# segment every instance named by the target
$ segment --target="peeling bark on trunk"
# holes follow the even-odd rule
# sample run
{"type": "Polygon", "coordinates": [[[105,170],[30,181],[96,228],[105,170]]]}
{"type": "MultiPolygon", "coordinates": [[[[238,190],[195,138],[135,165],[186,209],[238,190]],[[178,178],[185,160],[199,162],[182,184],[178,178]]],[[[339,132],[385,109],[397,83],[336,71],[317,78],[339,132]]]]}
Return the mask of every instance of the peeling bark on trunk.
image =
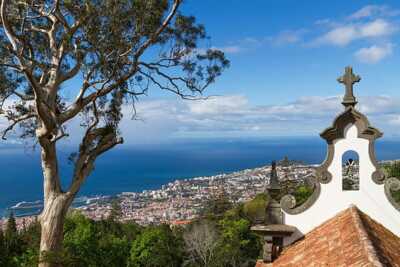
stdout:
{"type": "Polygon", "coordinates": [[[42,161],[42,166],[44,182],[44,208],[40,216],[41,231],[40,254],[40,260],[39,267],[57,267],[62,265],[59,262],[59,255],[62,250],[63,232],[64,219],[71,202],[71,197],[68,197],[61,189],[58,170],[56,148],[55,144],[49,142],[45,137],[41,139],[42,151],[41,155],[42,161]]]}
{"type": "Polygon", "coordinates": [[[39,267],[57,267],[62,265],[58,261],[58,259],[62,250],[63,232],[63,228],[65,215],[68,208],[67,202],[64,195],[52,195],[44,202],[46,203],[43,211],[40,217],[41,231],[40,253],[41,257],[40,260],[39,267]]]}

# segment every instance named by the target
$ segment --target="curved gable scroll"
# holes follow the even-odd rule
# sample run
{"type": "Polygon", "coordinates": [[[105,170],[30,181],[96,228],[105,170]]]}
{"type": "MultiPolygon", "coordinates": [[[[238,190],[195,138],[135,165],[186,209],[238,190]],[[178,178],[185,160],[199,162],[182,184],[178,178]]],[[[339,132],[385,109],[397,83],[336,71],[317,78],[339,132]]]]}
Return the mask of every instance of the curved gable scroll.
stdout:
{"type": "MultiPolygon", "coordinates": [[[[341,139],[345,137],[346,126],[350,124],[356,125],[358,132],[358,137],[366,139],[370,141],[369,149],[369,153],[370,159],[376,170],[372,175],[373,181],[377,184],[383,184],[386,177],[384,173],[380,168],[375,156],[375,146],[374,144],[375,140],[383,136],[383,133],[370,125],[369,121],[366,116],[358,111],[352,106],[348,106],[343,113],[339,114],[334,121],[332,126],[324,130],[320,135],[324,139],[328,142],[328,155],[327,159],[317,170],[317,175],[322,181],[326,180],[326,176],[331,178],[331,174],[327,170],[328,165],[332,162],[328,160],[333,158],[333,152],[334,146],[332,145],[335,140],[341,139]]],[[[331,180],[329,178],[328,182],[331,180]]]]}
{"type": "Polygon", "coordinates": [[[349,105],[345,111],[336,117],[332,126],[323,131],[320,135],[322,138],[326,140],[329,145],[335,140],[344,138],[346,126],[350,124],[356,124],[358,131],[358,137],[370,140],[375,140],[379,138],[383,135],[377,128],[371,127],[369,122],[366,116],[359,112],[353,107],[349,105]]]}
{"type": "Polygon", "coordinates": [[[375,168],[372,179],[376,184],[383,184],[386,178],[384,172],[380,169],[375,156],[374,145],[375,140],[383,136],[383,133],[371,126],[366,116],[359,112],[352,106],[348,106],[344,111],[336,117],[331,127],[324,130],[320,135],[328,143],[328,149],[326,158],[322,164],[315,168],[315,173],[311,183],[314,189],[312,194],[306,202],[298,206],[293,195],[286,195],[282,197],[281,202],[282,209],[287,213],[293,215],[301,213],[310,208],[319,198],[321,191],[321,184],[328,184],[332,179],[332,174],[327,170],[333,161],[335,150],[334,141],[345,138],[346,130],[348,125],[354,125],[357,127],[358,137],[369,140],[369,156],[371,161],[375,168]]]}
{"type": "Polygon", "coordinates": [[[400,236],[400,203],[394,198],[400,189],[400,179],[392,178],[380,168],[375,157],[375,141],[383,135],[379,130],[371,126],[366,116],[355,109],[357,101],[353,93],[353,85],[360,80],[359,76],[354,74],[351,67],[346,67],[345,74],[337,80],[344,84],[347,89],[342,103],[345,107],[344,111],[335,118],[331,126],[323,131],[320,135],[327,143],[327,153],[324,162],[316,168],[313,177],[306,182],[313,187],[313,194],[303,203],[296,203],[295,197],[289,194],[281,197],[281,207],[285,214],[285,224],[295,225],[301,233],[305,234],[350,205],[355,205],[396,234],[400,236]],[[359,157],[358,166],[358,190],[343,190],[343,155],[349,150],[356,151],[359,157]]]}

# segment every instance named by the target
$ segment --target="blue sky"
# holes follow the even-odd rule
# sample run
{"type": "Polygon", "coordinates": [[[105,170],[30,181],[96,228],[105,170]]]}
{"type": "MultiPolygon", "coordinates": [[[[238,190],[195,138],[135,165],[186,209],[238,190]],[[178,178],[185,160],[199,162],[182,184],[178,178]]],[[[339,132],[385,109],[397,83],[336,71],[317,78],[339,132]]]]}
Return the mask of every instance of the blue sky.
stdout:
{"type": "Polygon", "coordinates": [[[231,66],[216,83],[209,88],[208,94],[218,96],[206,101],[193,102],[181,101],[157,91],[150,93],[150,97],[141,101],[138,106],[139,116],[144,120],[137,124],[124,124],[123,131],[129,136],[142,141],[159,142],[176,138],[197,138],[220,137],[224,138],[286,136],[315,136],[331,123],[333,119],[343,108],[340,104],[344,89],[335,79],[344,72],[344,66],[351,65],[363,79],[354,89],[359,101],[359,109],[367,114],[374,125],[386,133],[385,138],[397,138],[400,121],[399,67],[400,3],[393,1],[328,1],[247,1],[204,1],[186,0],[183,9],[184,14],[196,15],[199,22],[204,24],[211,38],[209,45],[223,50],[231,61],[231,66]]]}
{"type": "MultiPolygon", "coordinates": [[[[127,106],[122,126],[122,132],[127,143],[156,143],[185,138],[241,138],[281,136],[315,136],[330,124],[334,118],[343,108],[340,104],[344,89],[335,79],[343,73],[345,66],[350,65],[363,79],[354,89],[359,101],[359,109],[368,115],[372,124],[384,132],[386,138],[399,138],[400,114],[400,52],[400,1],[321,1],[257,0],[247,1],[185,0],[182,10],[183,14],[196,16],[198,22],[204,24],[211,39],[205,46],[218,48],[224,51],[231,62],[231,67],[208,89],[207,94],[215,96],[206,101],[183,101],[170,94],[153,89],[147,97],[141,98],[137,106],[139,120],[130,121],[131,108],[127,106]]],[[[70,132],[79,131],[79,126],[76,122],[70,125],[70,132]]],[[[79,139],[77,135],[71,135],[69,142],[75,143],[79,139]]]]}
{"type": "Polygon", "coordinates": [[[335,79],[346,65],[351,65],[364,78],[357,91],[357,95],[372,95],[383,94],[398,95],[399,76],[398,71],[399,56],[397,43],[399,39],[400,3],[395,1],[332,1],[328,4],[324,1],[250,1],[245,4],[241,1],[201,1],[187,0],[184,8],[185,12],[196,16],[200,22],[204,23],[212,39],[212,45],[225,50],[232,63],[231,67],[210,91],[223,94],[245,94],[252,104],[282,104],[303,96],[312,95],[329,96],[342,93],[335,79]]]}

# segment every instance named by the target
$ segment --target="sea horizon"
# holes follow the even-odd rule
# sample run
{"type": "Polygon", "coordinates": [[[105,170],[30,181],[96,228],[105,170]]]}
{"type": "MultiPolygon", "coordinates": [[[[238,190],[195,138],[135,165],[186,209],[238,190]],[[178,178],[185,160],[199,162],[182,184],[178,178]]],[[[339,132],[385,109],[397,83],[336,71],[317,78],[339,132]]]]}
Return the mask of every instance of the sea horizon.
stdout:
{"type": "MultiPolygon", "coordinates": [[[[123,192],[141,192],[145,190],[155,190],[172,181],[227,173],[269,165],[272,160],[279,160],[286,156],[293,160],[301,161],[307,164],[318,164],[323,162],[326,154],[326,142],[318,137],[272,137],[270,138],[204,139],[179,141],[170,143],[121,146],[107,153],[98,159],[93,172],[88,178],[79,193],[78,197],[113,196],[123,192]]],[[[16,146],[7,151],[3,150],[0,154],[2,172],[0,182],[0,217],[6,215],[8,208],[24,201],[33,202],[42,200],[42,178],[39,152],[16,146]],[[24,168],[18,167],[24,161],[24,168]]],[[[400,158],[400,139],[388,138],[376,142],[376,151],[378,160],[391,160],[400,158]]],[[[66,189],[69,183],[69,177],[72,171],[72,164],[67,161],[72,150],[66,146],[59,154],[61,172],[63,188],[66,189]]]]}

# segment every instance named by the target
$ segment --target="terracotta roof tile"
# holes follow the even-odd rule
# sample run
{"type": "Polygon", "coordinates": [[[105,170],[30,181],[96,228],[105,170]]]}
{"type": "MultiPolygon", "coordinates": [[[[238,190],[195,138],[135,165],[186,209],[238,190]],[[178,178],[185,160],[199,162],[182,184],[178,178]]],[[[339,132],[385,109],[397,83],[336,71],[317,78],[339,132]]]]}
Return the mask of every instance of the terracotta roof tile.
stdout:
{"type": "Polygon", "coordinates": [[[310,266],[320,267],[324,266],[331,267],[345,266],[370,267],[382,266],[400,267],[400,238],[362,212],[356,206],[353,206],[341,212],[307,234],[300,240],[284,249],[281,255],[272,263],[268,264],[258,261],[256,267],[287,267],[310,266]]]}

